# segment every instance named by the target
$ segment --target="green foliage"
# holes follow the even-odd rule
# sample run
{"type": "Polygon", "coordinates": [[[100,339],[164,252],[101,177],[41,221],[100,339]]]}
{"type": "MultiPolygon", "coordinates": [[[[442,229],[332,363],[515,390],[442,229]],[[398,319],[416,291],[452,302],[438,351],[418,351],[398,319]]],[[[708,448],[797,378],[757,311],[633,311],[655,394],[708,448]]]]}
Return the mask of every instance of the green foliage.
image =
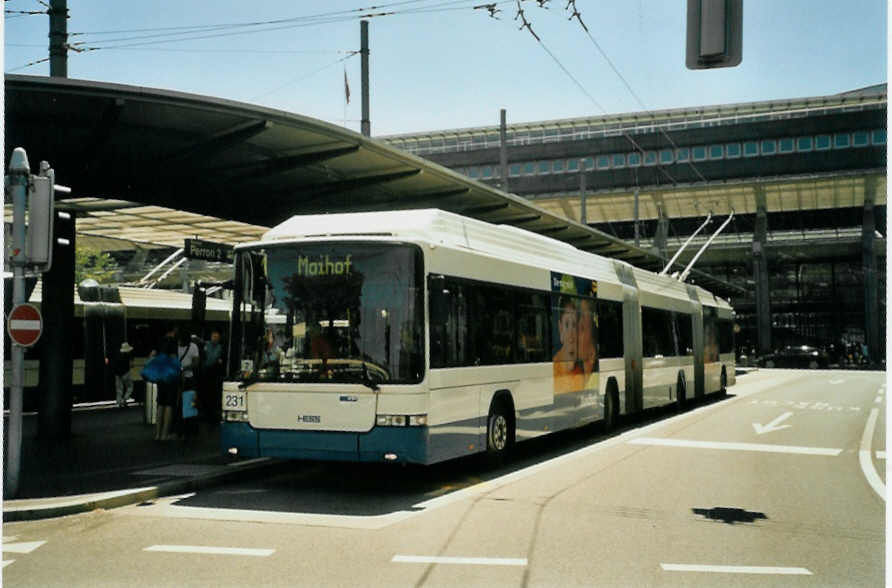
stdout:
{"type": "Polygon", "coordinates": [[[109,254],[89,247],[84,247],[77,245],[75,253],[75,283],[79,284],[86,279],[92,279],[102,284],[111,282],[118,269],[118,265],[109,254]]]}

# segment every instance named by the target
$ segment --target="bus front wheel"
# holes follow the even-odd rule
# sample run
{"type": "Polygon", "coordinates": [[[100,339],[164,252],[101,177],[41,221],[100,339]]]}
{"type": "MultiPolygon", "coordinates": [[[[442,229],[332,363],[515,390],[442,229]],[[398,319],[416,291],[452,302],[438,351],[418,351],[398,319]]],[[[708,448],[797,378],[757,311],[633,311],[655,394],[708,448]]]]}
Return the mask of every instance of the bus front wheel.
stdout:
{"type": "Polygon", "coordinates": [[[490,457],[502,461],[509,451],[512,443],[512,421],[506,406],[505,402],[499,402],[492,407],[487,422],[487,452],[490,457]]]}

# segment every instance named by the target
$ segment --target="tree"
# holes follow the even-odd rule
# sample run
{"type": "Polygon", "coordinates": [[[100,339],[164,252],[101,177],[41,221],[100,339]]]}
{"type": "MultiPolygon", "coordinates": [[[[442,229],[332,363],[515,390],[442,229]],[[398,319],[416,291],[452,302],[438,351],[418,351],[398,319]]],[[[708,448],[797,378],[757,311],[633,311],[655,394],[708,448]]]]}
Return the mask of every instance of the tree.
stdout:
{"type": "Polygon", "coordinates": [[[75,252],[75,283],[79,284],[86,279],[93,279],[101,284],[111,282],[118,269],[118,265],[115,261],[109,254],[87,246],[82,246],[78,245],[75,252]]]}

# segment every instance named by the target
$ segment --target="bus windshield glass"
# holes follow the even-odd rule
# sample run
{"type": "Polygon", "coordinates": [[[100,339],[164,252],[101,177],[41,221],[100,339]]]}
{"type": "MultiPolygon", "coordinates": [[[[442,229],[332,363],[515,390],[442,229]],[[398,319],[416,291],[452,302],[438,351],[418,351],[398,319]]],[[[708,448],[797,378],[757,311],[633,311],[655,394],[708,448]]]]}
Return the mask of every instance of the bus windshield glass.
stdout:
{"type": "Polygon", "coordinates": [[[239,376],[242,381],[352,383],[362,383],[376,390],[379,383],[407,384],[420,382],[423,376],[423,276],[421,250],[412,245],[338,242],[282,245],[240,251],[237,257],[235,301],[239,318],[239,376]]]}

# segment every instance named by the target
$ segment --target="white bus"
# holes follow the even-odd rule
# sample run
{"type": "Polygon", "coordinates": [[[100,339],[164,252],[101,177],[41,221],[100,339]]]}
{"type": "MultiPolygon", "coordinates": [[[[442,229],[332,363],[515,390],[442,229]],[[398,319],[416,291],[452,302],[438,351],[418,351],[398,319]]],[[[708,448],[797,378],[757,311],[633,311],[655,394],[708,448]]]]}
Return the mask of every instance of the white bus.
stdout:
{"type": "Polygon", "coordinates": [[[479,452],[505,454],[516,442],[603,419],[609,428],[622,415],[719,391],[734,383],[733,310],[727,302],[698,287],[579,250],[567,244],[514,227],[493,225],[437,210],[297,216],[268,231],[261,241],[236,247],[230,366],[231,376],[223,385],[222,450],[239,456],[362,461],[392,461],[428,464],[479,452]]]}

